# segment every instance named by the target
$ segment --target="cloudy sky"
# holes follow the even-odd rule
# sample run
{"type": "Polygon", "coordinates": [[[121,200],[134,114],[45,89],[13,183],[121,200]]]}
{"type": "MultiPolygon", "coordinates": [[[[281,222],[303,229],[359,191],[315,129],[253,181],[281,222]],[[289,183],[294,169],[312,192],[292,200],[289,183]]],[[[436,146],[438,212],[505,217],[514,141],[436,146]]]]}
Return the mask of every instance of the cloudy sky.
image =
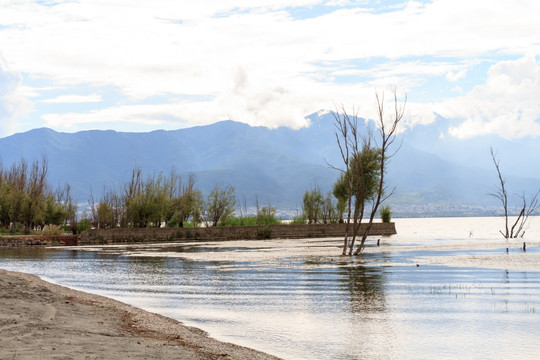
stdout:
{"type": "Polygon", "coordinates": [[[436,0],[432,1],[314,0],[152,0],[39,0],[0,0],[0,137],[42,126],[68,132],[90,129],[113,129],[123,131],[146,131],[158,129],[175,129],[230,119],[255,125],[300,127],[306,125],[305,116],[322,109],[332,109],[337,103],[358,110],[361,117],[374,117],[374,92],[397,87],[402,95],[407,94],[407,126],[433,122],[439,115],[452,120],[451,135],[466,138],[484,134],[497,134],[509,138],[540,135],[540,67],[536,56],[540,49],[540,0],[436,0]]]}

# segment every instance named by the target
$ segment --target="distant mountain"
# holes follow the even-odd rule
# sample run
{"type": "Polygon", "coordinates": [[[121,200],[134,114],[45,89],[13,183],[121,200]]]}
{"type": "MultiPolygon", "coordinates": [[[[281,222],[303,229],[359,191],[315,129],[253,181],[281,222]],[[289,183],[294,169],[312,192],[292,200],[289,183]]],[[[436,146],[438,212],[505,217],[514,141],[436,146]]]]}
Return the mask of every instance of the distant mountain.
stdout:
{"type": "MultiPolygon", "coordinates": [[[[318,185],[324,192],[329,191],[339,174],[327,165],[341,166],[341,159],[335,139],[335,130],[332,113],[320,112],[309,116],[310,126],[302,129],[252,127],[246,124],[230,121],[172,131],[155,131],[147,133],[123,133],[112,131],[86,131],[75,133],[59,133],[47,128],[38,129],[0,139],[0,155],[5,167],[24,158],[30,162],[46,154],[49,164],[49,181],[54,187],[69,182],[72,186],[74,197],[83,203],[88,200],[91,189],[98,198],[104,188],[119,188],[129,177],[133,168],[138,166],[146,174],[175,171],[181,174],[196,173],[198,186],[206,195],[216,183],[233,185],[239,197],[250,206],[258,199],[261,204],[269,203],[281,209],[300,209],[304,191],[318,185]]],[[[438,123],[414,128],[401,135],[396,142],[402,146],[388,168],[388,188],[396,187],[396,192],[389,202],[399,213],[412,215],[422,213],[454,214],[487,211],[498,203],[487,193],[496,190],[497,180],[489,154],[489,145],[495,147],[500,155],[502,169],[508,181],[510,191],[525,191],[531,193],[540,187],[540,164],[531,162],[540,147],[537,142],[527,139],[517,144],[494,138],[482,138],[474,140],[458,140],[447,135],[448,125],[442,118],[438,123]]]]}

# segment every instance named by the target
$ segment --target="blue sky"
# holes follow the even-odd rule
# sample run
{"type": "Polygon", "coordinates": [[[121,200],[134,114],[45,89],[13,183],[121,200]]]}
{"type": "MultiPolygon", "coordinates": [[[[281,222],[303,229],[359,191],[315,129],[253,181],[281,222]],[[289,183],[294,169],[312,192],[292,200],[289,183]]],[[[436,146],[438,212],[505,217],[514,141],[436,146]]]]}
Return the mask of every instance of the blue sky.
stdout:
{"type": "Polygon", "coordinates": [[[536,59],[540,44],[540,1],[476,0],[395,1],[303,0],[205,0],[199,1],[167,0],[51,1],[7,0],[0,2],[0,137],[40,127],[69,132],[92,129],[110,129],[139,132],[160,129],[176,129],[230,119],[255,125],[300,127],[308,124],[304,117],[321,109],[334,109],[336,104],[357,109],[361,117],[374,118],[374,91],[387,91],[395,86],[408,100],[405,127],[432,123],[439,115],[452,120],[450,135],[463,138],[493,133],[511,139],[540,135],[540,68],[536,59]]]}

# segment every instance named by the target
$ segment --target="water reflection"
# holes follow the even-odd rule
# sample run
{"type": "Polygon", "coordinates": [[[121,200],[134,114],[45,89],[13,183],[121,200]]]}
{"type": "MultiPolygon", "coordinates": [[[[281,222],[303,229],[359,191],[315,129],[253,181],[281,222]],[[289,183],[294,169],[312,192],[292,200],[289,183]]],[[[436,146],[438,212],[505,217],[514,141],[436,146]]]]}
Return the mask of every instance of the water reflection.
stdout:
{"type": "Polygon", "coordinates": [[[350,311],[354,313],[361,312],[382,312],[386,310],[384,279],[384,273],[382,269],[368,268],[361,266],[357,266],[353,267],[348,267],[344,268],[347,278],[348,287],[350,294],[350,311]]]}
{"type": "MultiPolygon", "coordinates": [[[[408,248],[402,243],[398,250],[390,250],[398,240],[391,238],[384,241],[380,251],[368,251],[360,257],[332,256],[333,246],[331,242],[305,240],[306,244],[323,250],[320,255],[294,250],[300,242],[282,243],[273,250],[266,242],[223,244],[218,254],[214,243],[184,243],[172,247],[112,248],[102,251],[0,249],[0,268],[34,273],[62,284],[107,296],[181,320],[187,324],[203,328],[219,339],[253,347],[288,359],[459,358],[533,358],[540,350],[540,345],[535,340],[540,334],[538,315],[540,311],[540,273],[424,264],[417,268],[411,260],[423,256],[445,256],[463,254],[463,250],[434,251],[408,248]],[[512,344],[516,341],[525,345],[518,349],[512,344]]],[[[420,241],[414,238],[409,245],[420,241]]]]}

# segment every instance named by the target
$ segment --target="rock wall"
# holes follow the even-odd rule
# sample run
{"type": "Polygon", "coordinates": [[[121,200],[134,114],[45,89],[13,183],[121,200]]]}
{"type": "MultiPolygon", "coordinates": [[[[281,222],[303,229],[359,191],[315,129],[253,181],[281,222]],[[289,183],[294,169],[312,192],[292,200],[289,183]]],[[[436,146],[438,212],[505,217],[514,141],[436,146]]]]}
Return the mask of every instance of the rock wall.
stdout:
{"type": "MultiPolygon", "coordinates": [[[[286,239],[307,238],[340,237],[344,235],[346,224],[315,224],[311,225],[285,225],[251,226],[215,227],[201,228],[154,228],[132,229],[95,229],[84,231],[78,245],[95,245],[129,243],[169,242],[173,241],[192,240],[216,241],[223,240],[262,239],[286,239]]],[[[395,223],[374,223],[370,231],[370,235],[377,236],[383,236],[396,234],[395,223]]],[[[367,224],[362,224],[363,228],[367,224]]]]}
{"type": "Polygon", "coordinates": [[[30,247],[53,246],[73,246],[79,244],[80,235],[69,235],[49,236],[19,235],[7,236],[3,235],[5,236],[0,237],[0,247],[30,247]]]}

